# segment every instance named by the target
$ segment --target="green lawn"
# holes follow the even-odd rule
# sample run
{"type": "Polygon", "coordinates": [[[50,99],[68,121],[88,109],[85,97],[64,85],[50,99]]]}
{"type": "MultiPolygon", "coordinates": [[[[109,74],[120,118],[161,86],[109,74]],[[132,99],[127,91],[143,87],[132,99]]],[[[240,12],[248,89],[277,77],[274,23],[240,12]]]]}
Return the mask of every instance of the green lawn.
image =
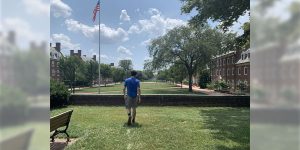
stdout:
{"type": "Polygon", "coordinates": [[[137,124],[132,127],[127,127],[125,124],[127,120],[127,116],[124,107],[74,106],[69,106],[68,108],[58,109],[51,111],[52,116],[73,108],[74,110],[69,130],[70,136],[78,138],[77,142],[66,148],[70,150],[87,149],[109,149],[113,150],[116,149],[120,150],[125,149],[144,149],[151,150],[162,149],[195,150],[204,149],[208,150],[213,149],[221,149],[219,150],[234,149],[241,150],[246,149],[250,149],[249,143],[250,137],[250,132],[249,117],[250,113],[249,108],[234,108],[220,107],[216,108],[196,107],[139,107],[137,111],[137,124]]]}
{"type": "MultiPolygon", "coordinates": [[[[173,84],[164,83],[158,82],[159,83],[149,82],[142,82],[141,85],[142,94],[192,94],[188,92],[188,89],[182,89],[179,87],[177,87],[173,84]]],[[[116,84],[118,85],[113,85],[105,87],[101,87],[101,94],[122,94],[123,86],[123,84],[116,84]]],[[[77,90],[76,93],[98,93],[98,88],[85,88],[83,89],[77,90]]],[[[192,93],[195,94],[204,94],[202,93],[192,93]]]]}

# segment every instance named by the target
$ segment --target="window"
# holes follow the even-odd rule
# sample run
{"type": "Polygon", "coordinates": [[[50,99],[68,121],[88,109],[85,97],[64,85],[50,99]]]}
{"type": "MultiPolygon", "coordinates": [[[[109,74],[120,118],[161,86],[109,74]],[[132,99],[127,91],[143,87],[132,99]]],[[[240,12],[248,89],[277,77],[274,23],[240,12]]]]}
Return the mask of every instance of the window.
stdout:
{"type": "Polygon", "coordinates": [[[244,75],[247,75],[248,73],[248,68],[246,67],[244,67],[244,75]]]}
{"type": "Polygon", "coordinates": [[[51,64],[53,68],[54,66],[54,61],[51,61],[51,64]]]}
{"type": "Polygon", "coordinates": [[[250,60],[250,53],[248,53],[248,56],[250,60]]]}
{"type": "Polygon", "coordinates": [[[247,59],[247,54],[245,54],[245,59],[247,59]]]}
{"type": "Polygon", "coordinates": [[[223,65],[227,64],[226,63],[226,60],[224,58],[223,60],[223,65]]]}
{"type": "Polygon", "coordinates": [[[227,60],[227,64],[230,64],[229,59],[228,57],[227,60]]]}
{"type": "Polygon", "coordinates": [[[216,76],[218,76],[218,70],[216,70],[216,76]]]}
{"type": "Polygon", "coordinates": [[[244,59],[243,54],[241,54],[242,61],[244,59]]]}
{"type": "Polygon", "coordinates": [[[227,69],[227,74],[229,77],[230,73],[230,69],[227,69]]]}
{"type": "Polygon", "coordinates": [[[238,68],[238,75],[241,75],[240,68],[238,68]]]}
{"type": "Polygon", "coordinates": [[[234,62],[234,57],[232,57],[232,65],[234,62]]]}
{"type": "Polygon", "coordinates": [[[232,75],[234,75],[234,68],[232,68],[232,75]]]}
{"type": "Polygon", "coordinates": [[[227,75],[225,73],[225,69],[223,67],[223,76],[227,75]]]}

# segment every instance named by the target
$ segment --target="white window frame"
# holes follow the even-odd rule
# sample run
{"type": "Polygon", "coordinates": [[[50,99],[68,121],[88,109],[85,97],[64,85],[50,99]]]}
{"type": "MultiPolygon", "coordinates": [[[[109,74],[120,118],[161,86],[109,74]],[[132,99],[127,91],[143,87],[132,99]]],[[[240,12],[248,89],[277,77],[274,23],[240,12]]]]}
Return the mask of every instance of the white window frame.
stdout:
{"type": "Polygon", "coordinates": [[[244,67],[244,75],[248,75],[248,67],[244,67]],[[247,74],[246,72],[247,69],[247,74]]]}
{"type": "Polygon", "coordinates": [[[241,71],[239,70],[241,70],[239,66],[238,69],[238,75],[241,75],[241,71]]]}
{"type": "Polygon", "coordinates": [[[227,76],[230,76],[230,69],[227,69],[227,76]]]}

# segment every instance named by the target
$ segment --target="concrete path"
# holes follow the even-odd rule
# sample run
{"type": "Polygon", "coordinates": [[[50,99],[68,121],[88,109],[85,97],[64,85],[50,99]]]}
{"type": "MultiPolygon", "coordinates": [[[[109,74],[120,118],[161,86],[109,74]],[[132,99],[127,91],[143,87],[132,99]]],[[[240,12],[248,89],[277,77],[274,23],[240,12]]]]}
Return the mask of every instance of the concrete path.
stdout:
{"type": "MultiPolygon", "coordinates": [[[[200,92],[208,95],[217,96],[230,96],[231,94],[222,93],[214,91],[215,90],[203,89],[199,89],[201,88],[197,86],[193,86],[192,89],[192,90],[196,92],[200,92]]],[[[182,85],[182,89],[183,88],[189,89],[188,88],[190,87],[187,85],[182,85]]],[[[182,84],[175,84],[180,87],[181,85],[182,84]]]]}

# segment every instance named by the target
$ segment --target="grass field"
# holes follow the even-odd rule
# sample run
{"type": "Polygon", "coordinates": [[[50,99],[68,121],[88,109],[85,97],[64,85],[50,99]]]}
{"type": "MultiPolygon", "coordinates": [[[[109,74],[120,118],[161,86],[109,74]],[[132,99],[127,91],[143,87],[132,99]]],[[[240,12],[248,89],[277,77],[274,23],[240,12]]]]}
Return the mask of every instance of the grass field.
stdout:
{"type": "MultiPolygon", "coordinates": [[[[192,94],[188,92],[188,89],[182,89],[179,87],[177,87],[173,84],[164,83],[158,82],[159,83],[149,82],[142,82],[141,85],[142,94],[192,94]]],[[[119,84],[115,85],[111,85],[106,87],[101,87],[101,94],[122,94],[123,86],[123,84],[119,84]]],[[[85,88],[83,89],[77,90],[76,93],[98,93],[98,88],[85,88]]],[[[193,94],[204,94],[202,93],[198,93],[194,92],[193,94]]]]}
{"type": "Polygon", "coordinates": [[[101,107],[97,106],[93,107],[85,106],[69,106],[68,108],[58,109],[51,111],[52,116],[73,108],[74,110],[69,130],[70,136],[79,140],[67,148],[69,150],[90,149],[88,150],[109,149],[113,150],[116,149],[120,150],[125,149],[141,149],[154,150],[159,149],[198,150],[202,149],[209,150],[217,150],[235,149],[239,150],[250,149],[249,143],[250,137],[250,132],[249,117],[250,113],[249,108],[229,108],[221,107],[217,108],[193,107],[138,107],[137,114],[136,124],[131,127],[126,126],[127,116],[123,107],[101,107]]]}

